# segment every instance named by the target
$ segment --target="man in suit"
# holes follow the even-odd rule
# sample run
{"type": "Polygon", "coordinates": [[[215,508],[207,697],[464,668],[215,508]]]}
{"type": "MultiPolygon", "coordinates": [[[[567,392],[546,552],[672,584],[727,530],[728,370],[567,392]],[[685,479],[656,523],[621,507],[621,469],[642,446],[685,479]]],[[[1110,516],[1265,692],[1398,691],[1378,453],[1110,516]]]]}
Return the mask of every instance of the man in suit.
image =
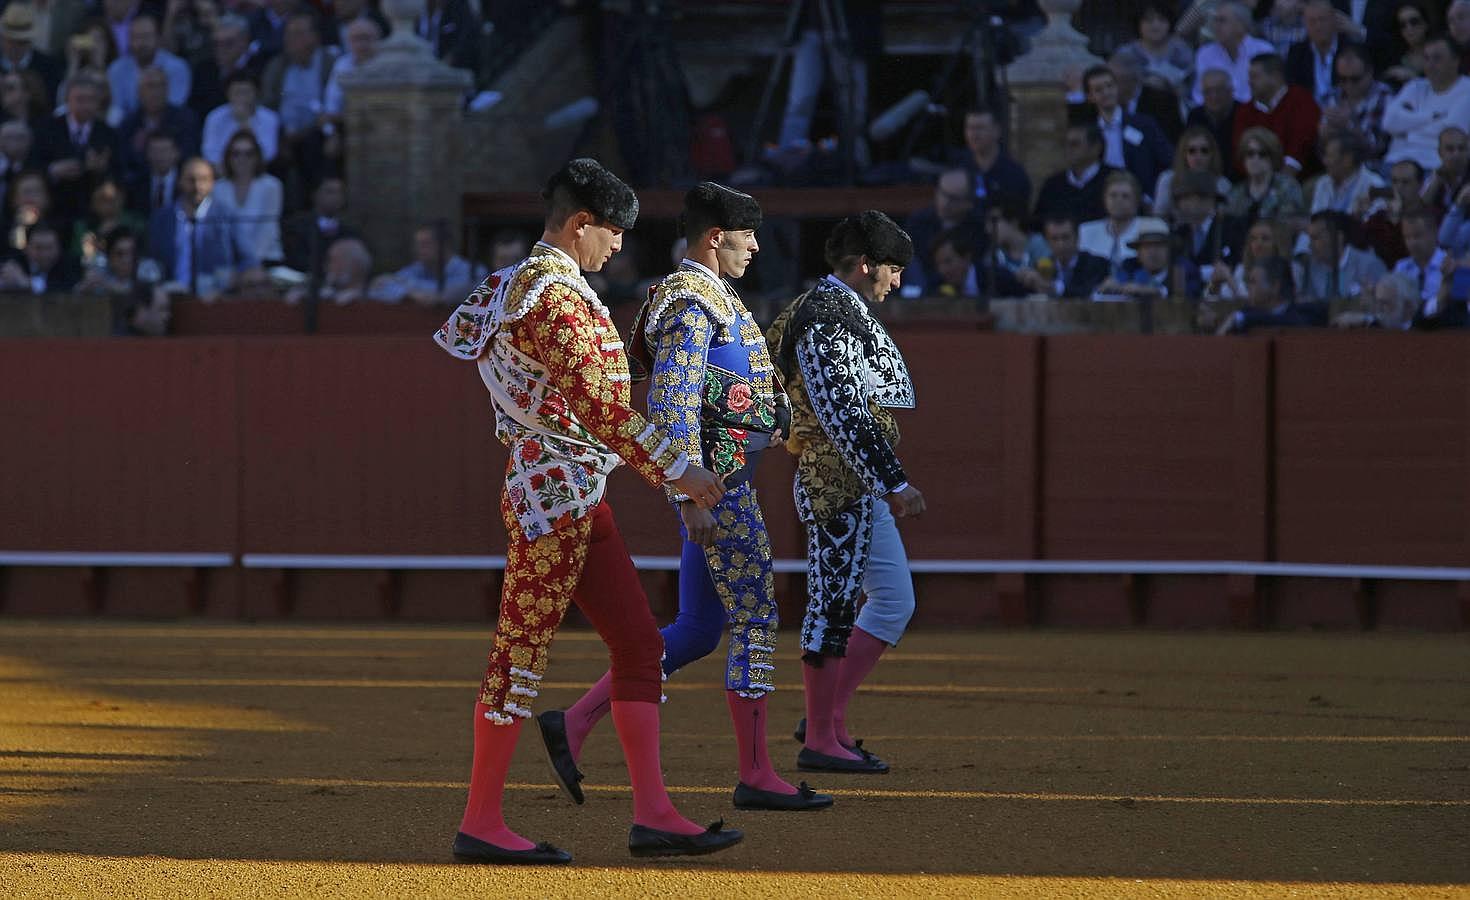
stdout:
{"type": "Polygon", "coordinates": [[[259,57],[264,60],[271,60],[282,52],[284,31],[290,18],[301,6],[300,0],[268,0],[251,13],[248,20],[252,42],[259,57]]]}
{"type": "Polygon", "coordinates": [[[118,130],[123,178],[131,183],[147,176],[149,168],[147,146],[152,134],[163,133],[171,137],[181,158],[198,155],[201,121],[191,108],[171,103],[168,95],[169,84],[165,73],[156,68],[147,68],[140,73],[138,81],[139,109],[122,121],[118,130]]]}
{"type": "Polygon", "coordinates": [[[178,187],[178,173],[179,163],[184,157],[178,144],[172,135],[164,130],[148,134],[145,141],[145,167],[141,173],[135,173],[128,183],[128,196],[127,207],[147,218],[157,210],[170,208],[174,205],[178,187]]]}
{"type": "Polygon", "coordinates": [[[1352,219],[1344,213],[1328,210],[1312,214],[1309,226],[1309,256],[1303,293],[1304,299],[1325,303],[1339,297],[1355,297],[1372,290],[1375,284],[1387,274],[1387,267],[1373,252],[1352,246],[1349,242],[1352,219]]]}
{"type": "Polygon", "coordinates": [[[1181,117],[1179,97],[1172,90],[1145,82],[1144,74],[1135,58],[1118,50],[1108,59],[1108,66],[1117,81],[1120,103],[1129,114],[1145,114],[1155,120],[1171,149],[1185,128],[1181,117]]]}
{"type": "Polygon", "coordinates": [[[1338,51],[1345,43],[1340,35],[1337,13],[1330,0],[1308,0],[1303,9],[1303,20],[1306,31],[1306,39],[1292,44],[1287,53],[1285,64],[1287,82],[1310,91],[1319,106],[1328,98],[1334,87],[1334,65],[1338,51]]]}
{"type": "Polygon", "coordinates": [[[208,297],[218,295],[231,287],[243,271],[257,267],[257,262],[250,254],[250,248],[238,241],[234,210],[213,196],[215,180],[213,167],[205,160],[196,157],[187,161],[181,168],[176,202],[173,206],[155,210],[150,218],[147,235],[147,255],[158,262],[168,280],[187,286],[192,294],[208,297]]]}
{"type": "MultiPolygon", "coordinates": [[[[290,182],[304,181],[306,185],[314,184],[320,177],[324,165],[321,117],[325,105],[327,85],[338,54],[336,48],[321,46],[317,16],[308,9],[293,13],[285,23],[282,53],[268,63],[262,77],[261,104],[279,114],[285,144],[292,162],[290,182]]],[[[287,183],[294,197],[301,197],[307,188],[299,183],[287,183]]]]}
{"type": "Polygon", "coordinates": [[[313,192],[311,208],[292,214],[283,222],[282,237],[286,266],[301,272],[321,271],[326,249],[335,241],[342,238],[362,238],[361,234],[340,219],[347,201],[344,181],[338,177],[328,177],[323,179],[313,192]]]}
{"type": "Polygon", "coordinates": [[[103,84],[97,76],[82,71],[68,81],[63,112],[49,120],[37,136],[37,151],[53,191],[53,206],[60,215],[75,218],[87,209],[92,189],[103,180],[115,175],[119,160],[117,135],[100,117],[103,84]]]}
{"type": "Polygon", "coordinates": [[[917,286],[927,295],[939,287],[940,279],[934,264],[933,251],[935,241],[944,232],[960,226],[969,226],[969,233],[975,236],[977,242],[971,252],[983,249],[984,211],[976,199],[977,178],[967,169],[956,168],[943,172],[936,183],[934,205],[915,212],[904,225],[917,251],[904,273],[904,283],[917,286]]]}
{"type": "Polygon", "coordinates": [[[1296,302],[1290,264],[1281,257],[1274,256],[1253,260],[1247,273],[1248,290],[1246,307],[1234,313],[1219,326],[1216,334],[1241,334],[1255,328],[1321,327],[1327,324],[1328,304],[1313,301],[1296,302]]]}
{"type": "Polygon", "coordinates": [[[1175,235],[1180,246],[1176,248],[1175,258],[1184,265],[1187,278],[1197,276],[1207,284],[1215,266],[1235,266],[1244,233],[1243,223],[1219,212],[1219,202],[1225,198],[1219,194],[1217,176],[1205,171],[1191,171],[1176,174],[1173,187],[1175,235]]]}
{"type": "Polygon", "coordinates": [[[1215,139],[1221,155],[1222,171],[1233,172],[1234,133],[1234,120],[1236,109],[1230,73],[1217,69],[1205,71],[1201,76],[1202,105],[1191,110],[1186,119],[1186,127],[1198,126],[1208,129],[1215,139]]]}
{"type": "Polygon", "coordinates": [[[1014,276],[1027,290],[1056,298],[1089,299],[1099,286],[1110,276],[1110,265],[1106,259],[1078,250],[1077,221],[1062,215],[1054,215],[1046,218],[1042,229],[1050,254],[1039,261],[1037,267],[1020,269],[1014,276]]]}
{"type": "Polygon", "coordinates": [[[1106,178],[1114,169],[1103,164],[1104,140],[1095,121],[1069,124],[1064,137],[1067,168],[1051,176],[1044,182],[1036,202],[1035,217],[1041,219],[1053,216],[1070,218],[1075,221],[1088,221],[1104,217],[1106,212],[1103,202],[1103,194],[1106,178]]]}
{"type": "Polygon", "coordinates": [[[33,9],[28,3],[12,2],[5,6],[4,14],[0,16],[0,70],[7,73],[33,71],[40,75],[46,87],[48,100],[55,96],[65,72],[65,67],[61,61],[39,50],[34,46],[35,34],[35,22],[33,9]]]}
{"type": "Polygon", "coordinates": [[[25,251],[0,266],[0,290],[36,294],[63,293],[71,290],[80,279],[80,271],[75,261],[64,256],[60,237],[52,223],[40,222],[28,228],[25,251]]]}
{"type": "Polygon", "coordinates": [[[427,0],[424,12],[416,18],[415,33],[429,43],[436,57],[452,67],[464,69],[474,73],[478,73],[480,53],[480,20],[465,0],[427,0]]]}
{"type": "Polygon", "coordinates": [[[1117,80],[1111,69],[1100,65],[1089,68],[1083,77],[1084,90],[1104,142],[1103,163],[1113,168],[1125,168],[1137,178],[1146,200],[1160,173],[1172,165],[1172,149],[1156,122],[1146,114],[1129,112],[1121,105],[1117,80]]]}
{"type": "Polygon", "coordinates": [[[227,83],[233,75],[243,72],[258,83],[262,64],[251,51],[249,23],[241,16],[232,13],[221,16],[213,35],[213,56],[195,65],[192,75],[192,87],[188,104],[201,119],[227,102],[226,89],[227,83]]]}

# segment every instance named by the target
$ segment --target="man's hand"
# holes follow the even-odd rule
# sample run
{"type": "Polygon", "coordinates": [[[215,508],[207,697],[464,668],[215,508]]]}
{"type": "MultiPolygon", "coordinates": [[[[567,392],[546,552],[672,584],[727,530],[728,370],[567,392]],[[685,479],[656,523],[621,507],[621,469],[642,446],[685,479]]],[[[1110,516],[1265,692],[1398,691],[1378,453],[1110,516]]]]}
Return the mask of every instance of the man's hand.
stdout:
{"type": "Polygon", "coordinates": [[[725,491],[723,480],[712,472],[699,466],[690,464],[682,475],[671,482],[679,493],[689,497],[691,501],[704,509],[712,509],[724,495],[725,491]]]}
{"type": "Polygon", "coordinates": [[[1470,184],[1467,184],[1458,194],[1455,199],[1455,203],[1463,209],[1470,211],[1470,184]]]}
{"type": "Polygon", "coordinates": [[[916,517],[923,513],[926,508],[923,496],[919,490],[910,485],[899,492],[890,492],[884,496],[894,517],[898,519],[916,517]]]}
{"type": "Polygon", "coordinates": [[[680,516],[686,532],[688,540],[701,546],[712,546],[716,535],[717,523],[712,513],[691,501],[682,501],[679,507],[680,516]]]}

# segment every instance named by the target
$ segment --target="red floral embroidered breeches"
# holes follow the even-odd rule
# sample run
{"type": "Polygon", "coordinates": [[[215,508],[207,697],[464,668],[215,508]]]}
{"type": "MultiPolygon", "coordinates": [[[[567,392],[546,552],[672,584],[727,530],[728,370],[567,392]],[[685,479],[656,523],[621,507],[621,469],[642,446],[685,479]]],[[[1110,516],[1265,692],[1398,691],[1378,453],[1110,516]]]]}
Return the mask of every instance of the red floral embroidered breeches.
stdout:
{"type": "Polygon", "coordinates": [[[500,724],[531,716],[530,701],[536,697],[547,665],[549,648],[570,602],[575,601],[609,649],[612,675],[611,696],[613,700],[660,702],[663,643],[638,576],[605,500],[587,515],[532,541],[526,540],[509,501],[503,495],[501,509],[508,536],[507,564],[496,633],[479,699],[491,709],[487,717],[500,724]]]}

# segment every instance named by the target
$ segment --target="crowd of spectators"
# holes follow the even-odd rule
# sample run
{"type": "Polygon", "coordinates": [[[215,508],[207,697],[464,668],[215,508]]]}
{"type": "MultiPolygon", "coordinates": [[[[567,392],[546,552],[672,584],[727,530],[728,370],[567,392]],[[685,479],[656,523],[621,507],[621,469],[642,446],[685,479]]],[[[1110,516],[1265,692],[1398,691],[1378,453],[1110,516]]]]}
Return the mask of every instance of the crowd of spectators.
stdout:
{"type": "Polygon", "coordinates": [[[966,150],[937,181],[934,205],[909,219],[920,255],[905,276],[906,296],[1039,297],[1108,300],[1157,297],[1244,301],[1245,308],[1224,316],[1201,303],[1201,325],[1231,332],[1258,326],[1327,324],[1332,299],[1357,298],[1383,314],[1341,316],[1341,324],[1375,323],[1395,327],[1464,327],[1470,279],[1470,42],[1470,0],[1454,0],[1445,8],[1419,1],[1262,0],[1253,8],[1231,0],[1198,0],[1183,11],[1163,2],[1146,6],[1136,20],[1137,39],[1117,49],[1104,64],[1061,75],[1070,102],[1063,169],[1045,178],[1032,203],[1030,182],[1002,145],[994,113],[975,109],[965,119],[966,150]],[[1404,314],[1409,289],[1416,301],[1404,314]]]}

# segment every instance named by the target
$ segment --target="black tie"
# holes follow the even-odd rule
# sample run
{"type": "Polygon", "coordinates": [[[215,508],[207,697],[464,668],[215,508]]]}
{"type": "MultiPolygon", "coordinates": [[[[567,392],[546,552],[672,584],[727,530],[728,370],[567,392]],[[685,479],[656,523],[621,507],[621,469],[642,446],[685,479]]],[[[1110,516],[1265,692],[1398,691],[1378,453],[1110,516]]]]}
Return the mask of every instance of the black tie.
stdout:
{"type": "Polygon", "coordinates": [[[164,204],[165,192],[165,182],[163,178],[155,178],[155,186],[152,209],[162,209],[164,204]]]}

